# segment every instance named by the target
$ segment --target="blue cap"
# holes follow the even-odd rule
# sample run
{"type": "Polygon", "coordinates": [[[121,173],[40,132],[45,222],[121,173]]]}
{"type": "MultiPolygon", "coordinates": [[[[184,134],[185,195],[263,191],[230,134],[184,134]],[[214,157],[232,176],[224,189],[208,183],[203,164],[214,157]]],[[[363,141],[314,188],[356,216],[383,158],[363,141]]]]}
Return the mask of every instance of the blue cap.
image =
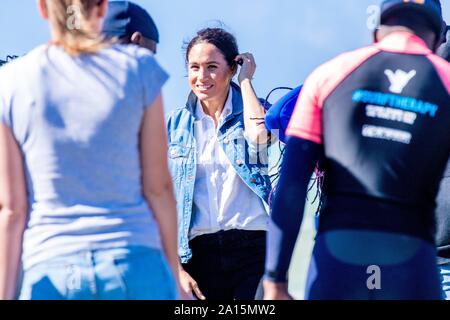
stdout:
{"type": "Polygon", "coordinates": [[[391,15],[407,9],[410,10],[415,10],[425,15],[428,19],[432,26],[434,30],[438,35],[442,34],[444,25],[443,24],[442,8],[439,0],[385,0],[381,5],[381,14],[380,19],[381,25],[391,15]]]}
{"type": "Polygon", "coordinates": [[[125,36],[130,36],[136,32],[140,32],[145,37],[159,43],[159,33],[155,23],[147,11],[135,3],[128,1],[110,1],[109,4],[103,27],[103,33],[108,37],[117,37],[121,38],[125,36]]]}

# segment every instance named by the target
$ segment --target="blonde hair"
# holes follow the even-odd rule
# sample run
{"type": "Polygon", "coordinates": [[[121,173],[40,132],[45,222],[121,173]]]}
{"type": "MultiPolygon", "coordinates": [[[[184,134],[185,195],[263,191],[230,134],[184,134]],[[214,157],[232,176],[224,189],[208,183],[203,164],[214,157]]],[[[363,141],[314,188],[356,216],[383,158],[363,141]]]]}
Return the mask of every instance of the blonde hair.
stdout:
{"type": "Polygon", "coordinates": [[[71,55],[79,55],[85,53],[95,53],[106,46],[105,38],[94,27],[91,18],[94,8],[106,0],[46,0],[46,4],[50,21],[57,35],[56,43],[64,48],[67,53],[71,55]]]}

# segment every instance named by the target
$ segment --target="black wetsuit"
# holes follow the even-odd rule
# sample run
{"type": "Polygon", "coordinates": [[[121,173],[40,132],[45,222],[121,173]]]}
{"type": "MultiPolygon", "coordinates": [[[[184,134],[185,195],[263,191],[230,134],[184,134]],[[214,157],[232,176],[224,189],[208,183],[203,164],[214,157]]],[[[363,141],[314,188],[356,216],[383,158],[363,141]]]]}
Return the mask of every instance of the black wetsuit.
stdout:
{"type": "Polygon", "coordinates": [[[440,289],[435,260],[435,199],[450,152],[450,140],[445,133],[450,126],[450,64],[433,54],[421,39],[407,32],[400,32],[391,35],[373,46],[345,54],[317,69],[305,83],[287,133],[294,141],[289,142],[273,209],[268,242],[267,277],[272,280],[283,281],[295,240],[294,233],[298,231],[299,211],[303,210],[304,201],[297,200],[300,208],[294,206],[294,199],[302,199],[320,147],[323,154],[322,166],[326,173],[324,188],[325,197],[320,215],[319,230],[311,268],[315,280],[307,285],[311,298],[440,298],[440,289]],[[367,266],[362,261],[383,264],[385,278],[392,279],[384,287],[384,292],[373,294],[362,280],[367,266]],[[336,280],[334,289],[328,282],[337,278],[346,280],[340,286],[336,280]],[[365,252],[362,243],[370,245],[365,252]]]}

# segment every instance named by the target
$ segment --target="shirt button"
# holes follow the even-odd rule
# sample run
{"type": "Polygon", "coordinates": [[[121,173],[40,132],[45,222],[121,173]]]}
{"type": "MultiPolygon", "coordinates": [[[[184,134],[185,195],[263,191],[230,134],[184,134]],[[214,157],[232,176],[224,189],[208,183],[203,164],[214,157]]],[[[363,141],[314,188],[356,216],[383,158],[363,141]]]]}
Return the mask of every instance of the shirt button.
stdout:
{"type": "Polygon", "coordinates": [[[229,144],[229,142],[230,142],[228,138],[225,138],[223,142],[225,143],[223,144],[229,144]]]}
{"type": "Polygon", "coordinates": [[[238,159],[237,161],[236,159],[236,163],[239,167],[240,166],[244,163],[242,161],[238,159]]]}
{"type": "Polygon", "coordinates": [[[176,150],[172,150],[171,153],[172,156],[176,156],[177,155],[177,151],[176,150]]]}
{"type": "Polygon", "coordinates": [[[256,183],[258,181],[254,178],[253,178],[249,181],[252,183],[256,183]]]}

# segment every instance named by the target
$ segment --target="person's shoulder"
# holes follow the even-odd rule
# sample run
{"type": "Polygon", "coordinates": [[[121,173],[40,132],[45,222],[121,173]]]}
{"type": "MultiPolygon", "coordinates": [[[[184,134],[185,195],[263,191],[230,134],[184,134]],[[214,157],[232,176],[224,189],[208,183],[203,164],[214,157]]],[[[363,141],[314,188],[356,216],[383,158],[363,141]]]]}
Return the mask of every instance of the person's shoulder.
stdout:
{"type": "Polygon", "coordinates": [[[185,106],[177,107],[166,114],[166,119],[167,129],[170,131],[178,129],[181,127],[189,126],[189,122],[193,121],[194,117],[190,110],[189,110],[187,105],[183,105],[185,106]]]}
{"type": "Polygon", "coordinates": [[[148,49],[140,47],[136,45],[132,45],[130,49],[134,50],[135,55],[139,58],[144,58],[155,59],[155,54],[151,51],[148,49]]]}
{"type": "Polygon", "coordinates": [[[101,53],[113,61],[116,61],[116,63],[121,63],[123,64],[137,66],[141,64],[145,61],[152,60],[153,62],[154,58],[153,53],[150,51],[133,44],[114,44],[104,49],[103,49],[101,53]]]}
{"type": "Polygon", "coordinates": [[[345,74],[355,69],[371,57],[380,51],[378,48],[372,45],[343,53],[319,66],[314,72],[315,75],[319,77],[334,75],[339,74],[345,74]]]}
{"type": "Polygon", "coordinates": [[[326,95],[350,74],[353,72],[366,61],[376,54],[380,52],[380,51],[377,47],[372,45],[343,53],[321,65],[313,71],[306,81],[307,87],[310,88],[316,88],[326,95]]]}
{"type": "Polygon", "coordinates": [[[434,53],[432,53],[428,55],[428,57],[433,63],[437,68],[441,69],[450,75],[450,62],[442,57],[434,53]]]}
{"type": "Polygon", "coordinates": [[[442,82],[446,88],[448,93],[450,94],[450,63],[445,59],[433,53],[427,56],[429,60],[432,64],[441,79],[442,82]]]}
{"type": "Polygon", "coordinates": [[[26,74],[30,74],[32,69],[40,66],[43,55],[45,55],[46,45],[41,45],[26,54],[8,62],[8,63],[0,67],[0,80],[1,86],[6,86],[6,84],[11,84],[15,83],[18,78],[22,77],[26,74]]]}
{"type": "Polygon", "coordinates": [[[24,55],[11,60],[9,60],[9,62],[5,64],[0,67],[0,72],[8,72],[4,70],[13,70],[19,68],[25,64],[27,64],[35,62],[45,53],[46,46],[45,45],[41,45],[41,46],[35,48],[30,51],[24,55]]]}
{"type": "Polygon", "coordinates": [[[173,109],[173,110],[169,112],[167,117],[169,120],[173,120],[184,116],[190,113],[187,107],[188,106],[180,106],[182,107],[177,107],[173,109]]]}
{"type": "Polygon", "coordinates": [[[147,49],[134,44],[113,44],[110,48],[111,51],[118,55],[123,55],[130,58],[135,59],[140,59],[145,58],[154,59],[154,53],[147,49]]]}

